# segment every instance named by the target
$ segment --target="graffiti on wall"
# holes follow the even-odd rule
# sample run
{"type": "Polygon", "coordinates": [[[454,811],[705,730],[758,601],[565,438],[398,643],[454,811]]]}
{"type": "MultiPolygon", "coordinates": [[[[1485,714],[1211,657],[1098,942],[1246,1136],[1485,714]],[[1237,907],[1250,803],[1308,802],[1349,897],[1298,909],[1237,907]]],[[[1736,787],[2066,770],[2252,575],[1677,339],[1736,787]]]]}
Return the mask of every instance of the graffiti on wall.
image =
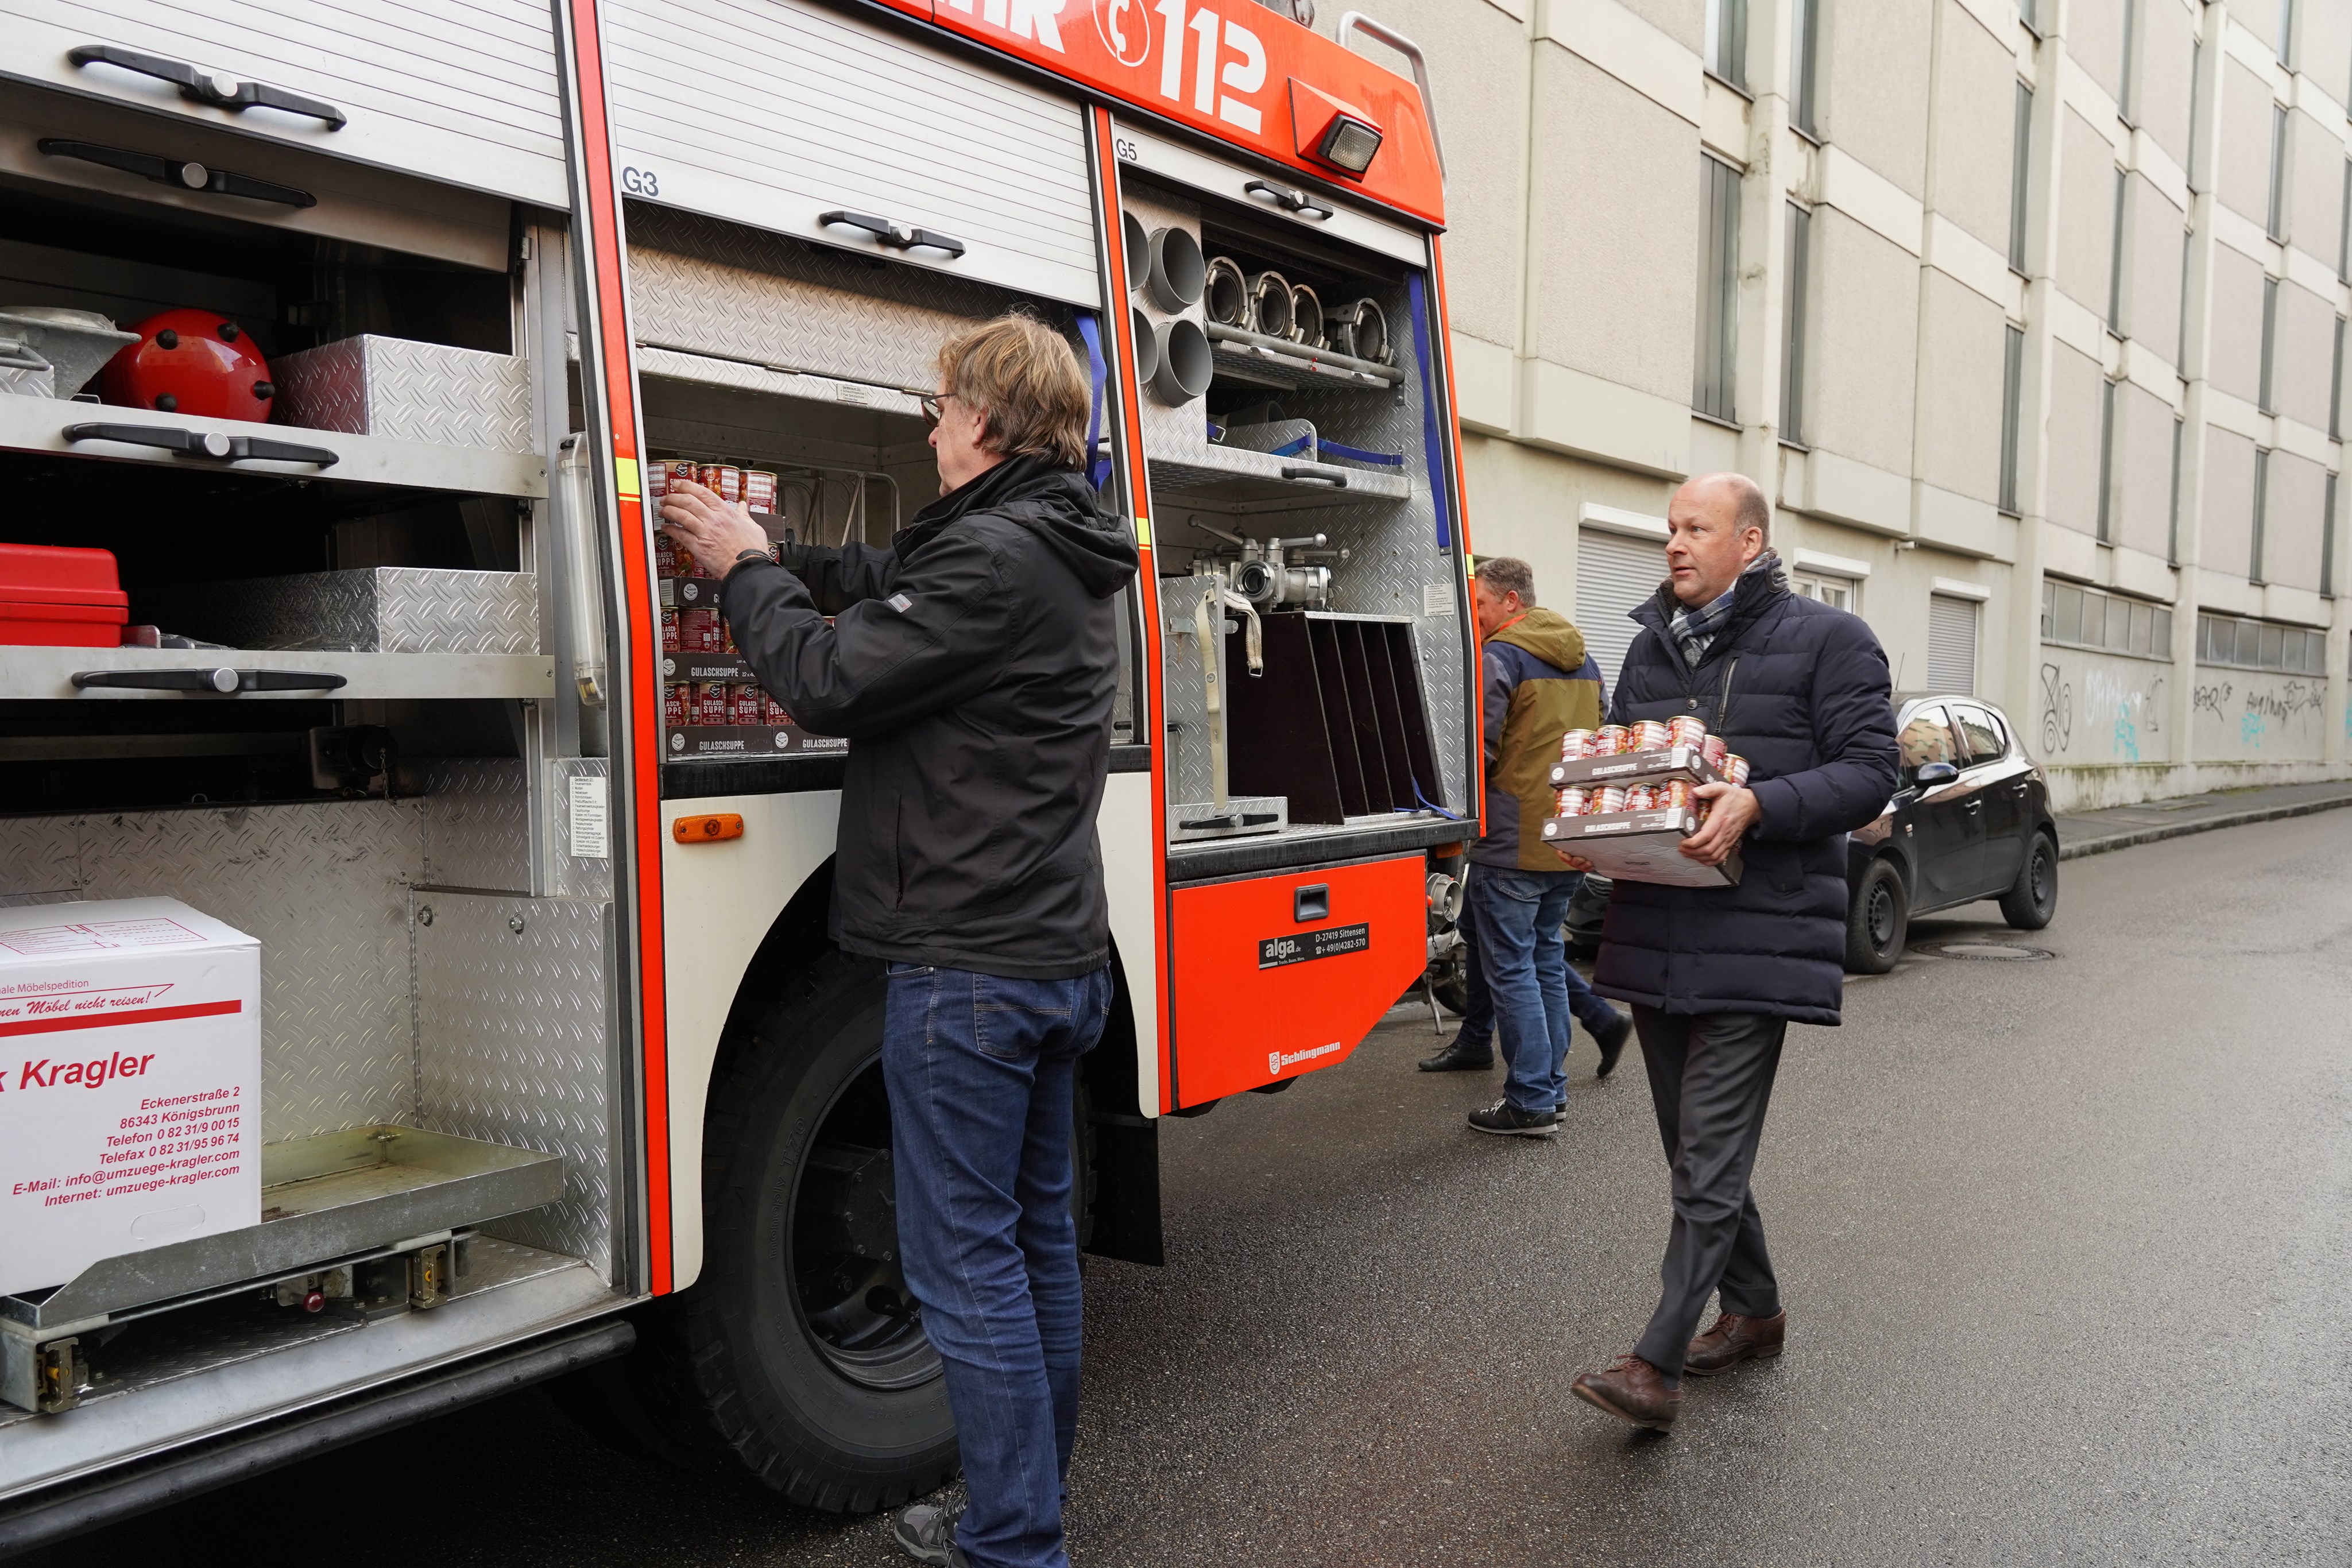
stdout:
{"type": "Polygon", "coordinates": [[[2315,760],[2321,755],[2326,686],[2324,681],[2245,671],[2200,670],[2192,694],[2195,752],[2198,760],[2315,760]]]}
{"type": "Polygon", "coordinates": [[[2147,660],[2120,657],[2072,649],[2047,648],[2040,671],[2039,727],[2042,757],[2051,762],[2089,765],[2168,761],[2169,745],[2165,729],[2165,704],[2168,699],[2168,666],[2147,660]]]}

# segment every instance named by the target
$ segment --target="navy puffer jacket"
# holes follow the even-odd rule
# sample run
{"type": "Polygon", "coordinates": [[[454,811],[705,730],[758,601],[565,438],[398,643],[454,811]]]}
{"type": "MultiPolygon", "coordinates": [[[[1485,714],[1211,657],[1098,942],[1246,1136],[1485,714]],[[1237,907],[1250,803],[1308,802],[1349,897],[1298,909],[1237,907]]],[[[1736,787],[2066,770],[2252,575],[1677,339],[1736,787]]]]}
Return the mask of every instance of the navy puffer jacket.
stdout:
{"type": "Polygon", "coordinates": [[[1632,613],[1644,628],[1629,651],[1611,704],[1611,723],[1697,714],[1752,766],[1748,784],[1762,811],[1740,849],[1743,879],[1734,887],[1687,887],[1616,881],[1607,913],[1594,984],[1602,994],[1676,1014],[1761,1013],[1813,1024],[1840,1024],[1847,894],[1845,834],[1872,821],[1887,803],[1898,774],[1889,667],[1874,634],[1859,617],[1795,595],[1769,570],[1740,578],[1731,616],[1695,672],[1672,645],[1665,627],[1676,605],[1667,586],[1632,613]]]}

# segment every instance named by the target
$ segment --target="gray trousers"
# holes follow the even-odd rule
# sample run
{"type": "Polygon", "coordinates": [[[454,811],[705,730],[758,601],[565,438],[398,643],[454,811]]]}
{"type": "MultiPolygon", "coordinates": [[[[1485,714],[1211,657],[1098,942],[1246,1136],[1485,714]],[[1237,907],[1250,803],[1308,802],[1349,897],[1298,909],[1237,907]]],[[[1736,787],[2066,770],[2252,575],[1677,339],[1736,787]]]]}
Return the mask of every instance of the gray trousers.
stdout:
{"type": "Polygon", "coordinates": [[[1637,1005],[1632,1012],[1643,1055],[1661,1135],[1672,1171],[1673,1223],[1661,1272],[1663,1295],[1634,1351],[1670,1379],[1679,1379],[1692,1337],[1711,1294],[1720,1288],[1722,1310],[1744,1316],[1770,1317],[1781,1311],[1777,1283],[1749,1181],[1784,1038],[1787,1020],[1758,1014],[1673,1015],[1637,1005]]]}

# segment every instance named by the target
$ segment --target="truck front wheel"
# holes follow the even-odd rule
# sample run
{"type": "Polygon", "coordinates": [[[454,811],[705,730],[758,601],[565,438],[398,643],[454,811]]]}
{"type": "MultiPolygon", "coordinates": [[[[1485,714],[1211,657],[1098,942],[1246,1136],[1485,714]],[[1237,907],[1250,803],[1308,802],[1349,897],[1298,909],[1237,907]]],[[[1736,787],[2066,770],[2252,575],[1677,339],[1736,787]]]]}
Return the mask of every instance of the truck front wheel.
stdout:
{"type": "Polygon", "coordinates": [[[829,953],[758,1018],[712,1092],[705,1137],[706,1267],[673,1320],[693,1396],[719,1437],[761,1482],[801,1504],[832,1511],[872,1511],[933,1490],[956,1470],[956,1434],[939,1362],[899,1270],[889,1113],[880,1061],[885,985],[877,967],[829,953]]]}

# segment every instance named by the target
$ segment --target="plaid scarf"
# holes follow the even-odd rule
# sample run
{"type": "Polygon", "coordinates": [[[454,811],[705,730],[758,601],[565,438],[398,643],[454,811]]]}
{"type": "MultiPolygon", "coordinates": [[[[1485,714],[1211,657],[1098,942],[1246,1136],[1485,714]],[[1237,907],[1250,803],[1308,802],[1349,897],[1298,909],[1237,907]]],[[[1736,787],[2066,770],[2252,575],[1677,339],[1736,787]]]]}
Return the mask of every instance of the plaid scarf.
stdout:
{"type": "MultiPolygon", "coordinates": [[[[1678,607],[1670,619],[1669,632],[1690,667],[1696,670],[1732,612],[1739,584],[1737,580],[1732,587],[1701,609],[1678,607]]],[[[1744,569],[1740,578],[1762,572],[1777,575],[1781,566],[1776,550],[1769,547],[1744,569]]]]}

